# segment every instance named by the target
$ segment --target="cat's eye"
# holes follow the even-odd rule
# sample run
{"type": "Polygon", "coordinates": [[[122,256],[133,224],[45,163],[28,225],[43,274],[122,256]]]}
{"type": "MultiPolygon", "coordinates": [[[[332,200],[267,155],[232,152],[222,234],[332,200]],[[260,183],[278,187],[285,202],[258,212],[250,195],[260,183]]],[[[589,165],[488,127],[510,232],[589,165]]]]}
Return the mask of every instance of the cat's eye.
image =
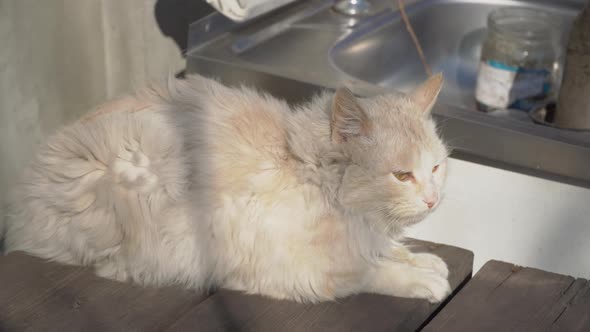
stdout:
{"type": "Polygon", "coordinates": [[[440,165],[437,165],[433,167],[432,172],[433,173],[434,173],[438,170],[439,166],[440,165]]]}
{"type": "Polygon", "coordinates": [[[393,172],[393,174],[396,178],[397,179],[402,182],[406,182],[413,179],[413,175],[412,172],[393,172]]]}

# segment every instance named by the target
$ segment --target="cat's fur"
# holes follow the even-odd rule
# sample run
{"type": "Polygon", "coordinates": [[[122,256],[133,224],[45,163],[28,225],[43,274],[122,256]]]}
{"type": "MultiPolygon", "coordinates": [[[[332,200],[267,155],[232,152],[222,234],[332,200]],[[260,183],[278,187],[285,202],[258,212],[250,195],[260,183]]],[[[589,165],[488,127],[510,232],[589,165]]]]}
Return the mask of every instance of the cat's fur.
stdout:
{"type": "Polygon", "coordinates": [[[294,110],[284,102],[246,88],[235,89],[196,75],[184,81],[170,81],[165,92],[160,91],[131,100],[143,108],[138,112],[121,105],[120,110],[68,125],[45,142],[15,191],[9,215],[5,219],[7,252],[19,250],[63,263],[94,266],[99,275],[123,281],[129,280],[150,285],[178,284],[204,291],[212,287],[223,287],[285,299],[308,302],[329,300],[363,291],[440,301],[450,293],[445,262],[433,255],[412,253],[400,243],[402,229],[423,219],[431,211],[427,203],[437,205],[444,180],[447,151],[436,132],[430,111],[442,85],[442,75],[434,76],[410,94],[355,98],[347,89],[324,93],[294,110]],[[401,182],[392,172],[414,172],[411,181],[401,182]]]}

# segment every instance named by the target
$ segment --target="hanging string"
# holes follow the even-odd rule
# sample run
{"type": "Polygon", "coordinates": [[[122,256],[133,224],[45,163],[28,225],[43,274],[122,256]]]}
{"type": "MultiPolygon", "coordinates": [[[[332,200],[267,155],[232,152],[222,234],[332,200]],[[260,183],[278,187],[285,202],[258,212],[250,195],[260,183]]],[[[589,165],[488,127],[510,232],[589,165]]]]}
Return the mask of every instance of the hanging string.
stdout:
{"type": "Polygon", "coordinates": [[[420,44],[418,39],[410,23],[405,11],[404,0],[398,0],[398,5],[400,13],[405,25],[407,30],[411,37],[415,47],[417,51],[424,68],[428,76],[432,76],[432,72],[430,67],[427,62],[420,44]]]}

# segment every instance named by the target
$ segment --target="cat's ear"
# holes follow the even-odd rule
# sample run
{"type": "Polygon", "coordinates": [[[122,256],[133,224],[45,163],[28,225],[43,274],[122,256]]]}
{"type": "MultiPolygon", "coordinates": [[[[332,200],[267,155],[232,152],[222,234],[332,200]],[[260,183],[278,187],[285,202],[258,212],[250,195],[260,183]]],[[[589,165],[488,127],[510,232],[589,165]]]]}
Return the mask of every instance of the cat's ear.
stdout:
{"type": "Polygon", "coordinates": [[[412,92],[411,91],[410,97],[415,104],[422,110],[423,114],[429,114],[433,107],[442,88],[444,79],[442,73],[437,73],[439,74],[434,75],[429,78],[412,92]]]}
{"type": "Polygon", "coordinates": [[[334,95],[332,103],[331,128],[331,137],[333,142],[338,143],[344,142],[351,138],[355,137],[368,136],[370,124],[368,116],[359,104],[356,98],[348,88],[339,88],[334,95]]]}

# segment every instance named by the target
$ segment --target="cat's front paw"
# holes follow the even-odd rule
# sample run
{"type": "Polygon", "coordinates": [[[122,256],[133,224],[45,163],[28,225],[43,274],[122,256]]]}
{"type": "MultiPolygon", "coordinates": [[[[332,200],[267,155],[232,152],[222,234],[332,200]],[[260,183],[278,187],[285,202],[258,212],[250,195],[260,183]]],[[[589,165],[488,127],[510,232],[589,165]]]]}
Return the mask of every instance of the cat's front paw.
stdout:
{"type": "Polygon", "coordinates": [[[124,267],[120,266],[116,263],[112,261],[106,261],[100,263],[95,266],[95,274],[100,277],[118,281],[122,282],[126,282],[128,279],[128,274],[124,267]]]}
{"type": "Polygon", "coordinates": [[[430,303],[437,303],[443,301],[451,292],[451,288],[448,280],[435,273],[428,272],[424,272],[415,279],[411,288],[410,297],[427,299],[430,303]]]}
{"type": "Polygon", "coordinates": [[[416,253],[411,256],[410,260],[410,264],[417,267],[433,271],[442,277],[446,279],[449,275],[449,271],[446,263],[439,257],[433,254],[425,253],[416,253]]]}

